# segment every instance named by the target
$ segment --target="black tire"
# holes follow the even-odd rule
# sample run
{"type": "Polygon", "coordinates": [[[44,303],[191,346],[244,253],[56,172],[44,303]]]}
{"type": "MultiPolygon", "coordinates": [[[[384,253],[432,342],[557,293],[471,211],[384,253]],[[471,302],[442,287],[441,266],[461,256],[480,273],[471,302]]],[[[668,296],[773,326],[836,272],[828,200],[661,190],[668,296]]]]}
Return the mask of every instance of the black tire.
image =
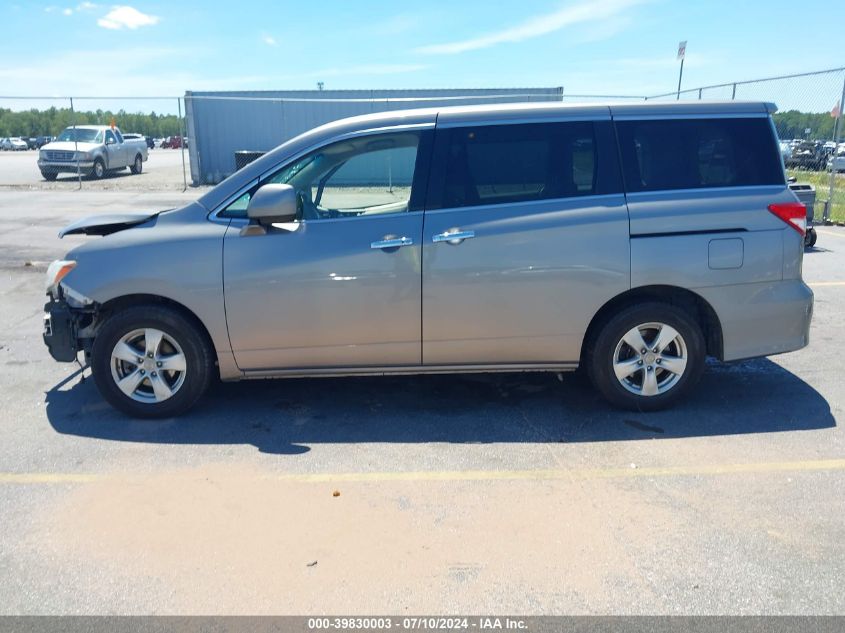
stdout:
{"type": "Polygon", "coordinates": [[[809,228],[806,237],[805,242],[805,246],[810,248],[814,247],[817,241],[817,231],[813,228],[809,228]]]}
{"type": "Polygon", "coordinates": [[[129,168],[132,174],[141,174],[143,167],[143,160],[141,155],[137,154],[132,165],[129,168]]]}
{"type": "MultiPolygon", "coordinates": [[[[215,363],[213,353],[198,324],[178,311],[168,307],[152,305],[143,305],[127,308],[108,316],[95,338],[92,349],[91,366],[96,385],[105,400],[118,410],[132,417],[152,419],[178,416],[193,407],[207,390],[212,379],[215,363]],[[184,357],[185,366],[184,379],[174,391],[173,395],[159,402],[141,402],[126,394],[118,387],[112,365],[112,353],[118,343],[131,332],[149,328],[159,330],[178,344],[184,357]]],[[[141,381],[135,393],[152,390],[152,384],[149,377],[141,381]]],[[[148,372],[155,371],[153,361],[148,372]]],[[[140,371],[143,365],[134,363],[140,371]]],[[[145,356],[140,350],[140,358],[145,356]]]]}
{"type": "Polygon", "coordinates": [[[106,173],[105,164],[101,158],[97,158],[94,163],[91,173],[91,176],[96,179],[100,179],[104,178],[106,173]]]}
{"type": "Polygon", "coordinates": [[[58,173],[54,171],[50,171],[42,170],[41,173],[44,179],[48,181],[54,181],[57,179],[58,173]]]}
{"type": "Polygon", "coordinates": [[[705,342],[700,328],[693,317],[685,311],[672,305],[656,302],[649,302],[624,308],[605,322],[587,344],[585,351],[585,361],[591,381],[595,387],[612,405],[625,409],[637,411],[654,411],[667,408],[686,395],[698,381],[703,371],[706,352],[705,342]],[[636,360],[639,356],[630,355],[630,359],[642,365],[642,369],[635,369],[629,380],[634,383],[639,379],[642,389],[646,371],[653,371],[658,382],[674,380],[663,393],[648,396],[628,390],[617,377],[614,371],[614,360],[619,344],[623,350],[633,351],[621,342],[628,332],[640,325],[660,322],[676,330],[686,350],[686,365],[679,377],[672,379],[673,374],[655,364],[657,360],[647,360],[655,356],[647,348],[642,363],[636,360]]]}

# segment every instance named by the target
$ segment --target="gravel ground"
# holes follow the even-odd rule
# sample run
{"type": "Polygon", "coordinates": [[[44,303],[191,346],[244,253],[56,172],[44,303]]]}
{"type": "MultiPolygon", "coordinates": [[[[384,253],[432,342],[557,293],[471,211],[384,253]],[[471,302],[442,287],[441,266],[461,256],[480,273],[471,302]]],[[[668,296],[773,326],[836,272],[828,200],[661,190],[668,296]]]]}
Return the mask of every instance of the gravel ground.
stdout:
{"type": "Polygon", "coordinates": [[[609,409],[578,376],[527,374],[268,381],[219,385],[194,413],[176,421],[144,422],[123,419],[101,401],[90,379],[82,381],[74,366],[52,362],[40,339],[44,268],[82,238],[55,239],[61,225],[90,213],[176,206],[198,195],[195,189],[126,195],[119,191],[0,191],[0,324],[0,536],[0,614],[475,613],[552,614],[845,614],[845,455],[843,365],[845,354],[845,229],[820,227],[818,247],[805,255],[804,272],[817,295],[811,345],[801,352],[729,365],[711,364],[693,398],[673,410],[644,416],[609,409]]]}
{"type": "MultiPolygon", "coordinates": [[[[182,151],[157,148],[149,151],[148,158],[140,175],[134,175],[125,169],[110,173],[103,179],[99,181],[83,174],[82,189],[89,191],[130,191],[135,192],[184,190],[186,181],[191,184],[190,168],[187,149],[184,154],[185,168],[185,178],[183,178],[182,151]]],[[[47,182],[41,175],[37,165],[38,156],[36,151],[24,151],[16,152],[6,151],[0,153],[0,190],[70,191],[79,189],[79,181],[76,174],[60,174],[55,182],[47,182]]]]}

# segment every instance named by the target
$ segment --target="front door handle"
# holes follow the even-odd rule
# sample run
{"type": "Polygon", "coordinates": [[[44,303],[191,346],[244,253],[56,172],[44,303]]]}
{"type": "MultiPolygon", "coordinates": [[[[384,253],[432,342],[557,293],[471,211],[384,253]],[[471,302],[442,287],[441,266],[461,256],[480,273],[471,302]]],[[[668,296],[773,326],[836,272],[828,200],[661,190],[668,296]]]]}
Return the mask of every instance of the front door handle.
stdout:
{"type": "Polygon", "coordinates": [[[413,239],[406,237],[397,237],[395,238],[386,236],[383,240],[375,241],[371,243],[371,249],[383,249],[400,248],[398,247],[413,245],[413,239]]]}
{"type": "Polygon", "coordinates": [[[455,245],[459,244],[464,240],[476,237],[475,236],[475,232],[472,230],[463,231],[458,229],[451,229],[445,232],[433,235],[432,240],[434,243],[445,242],[455,245]]]}

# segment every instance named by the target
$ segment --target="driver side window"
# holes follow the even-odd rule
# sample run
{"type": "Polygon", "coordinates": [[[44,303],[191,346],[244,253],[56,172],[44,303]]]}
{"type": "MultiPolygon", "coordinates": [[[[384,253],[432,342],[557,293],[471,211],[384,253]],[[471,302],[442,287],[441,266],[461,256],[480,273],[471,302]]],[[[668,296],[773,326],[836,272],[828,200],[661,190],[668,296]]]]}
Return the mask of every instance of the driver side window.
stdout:
{"type": "Polygon", "coordinates": [[[230,204],[220,215],[224,217],[244,218],[252,192],[260,186],[269,183],[280,183],[292,185],[297,192],[300,220],[350,218],[365,215],[388,214],[407,212],[413,205],[411,195],[421,136],[420,132],[403,132],[353,138],[329,144],[290,163],[230,204]]]}

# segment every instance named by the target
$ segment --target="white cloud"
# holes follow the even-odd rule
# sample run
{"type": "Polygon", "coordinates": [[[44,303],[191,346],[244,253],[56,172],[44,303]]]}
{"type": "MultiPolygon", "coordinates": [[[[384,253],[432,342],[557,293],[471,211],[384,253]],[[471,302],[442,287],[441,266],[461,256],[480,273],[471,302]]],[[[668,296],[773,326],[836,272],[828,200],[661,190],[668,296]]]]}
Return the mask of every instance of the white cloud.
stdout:
{"type": "Polygon", "coordinates": [[[133,30],[143,26],[155,25],[160,21],[159,17],[153,15],[145,14],[130,6],[114,6],[110,12],[104,17],[98,20],[97,24],[103,28],[114,30],[119,30],[125,28],[133,30]]]}
{"type": "Polygon", "coordinates": [[[266,34],[262,35],[262,40],[265,44],[269,46],[274,47],[278,46],[278,43],[276,39],[269,35],[266,34]]]}
{"type": "MultiPolygon", "coordinates": [[[[75,12],[92,11],[100,6],[89,1],[84,1],[76,6],[75,8],[67,8],[61,9],[61,13],[66,16],[72,16],[75,12]]],[[[52,13],[60,10],[59,7],[53,6],[48,6],[43,9],[47,13],[52,13]]]]}
{"type": "Polygon", "coordinates": [[[486,48],[504,43],[515,43],[545,35],[576,24],[585,23],[597,23],[614,18],[630,7],[640,4],[648,0],[604,0],[600,2],[587,1],[567,6],[552,13],[532,17],[515,26],[469,39],[447,43],[430,45],[417,48],[416,52],[427,54],[456,54],[486,48]]]}

